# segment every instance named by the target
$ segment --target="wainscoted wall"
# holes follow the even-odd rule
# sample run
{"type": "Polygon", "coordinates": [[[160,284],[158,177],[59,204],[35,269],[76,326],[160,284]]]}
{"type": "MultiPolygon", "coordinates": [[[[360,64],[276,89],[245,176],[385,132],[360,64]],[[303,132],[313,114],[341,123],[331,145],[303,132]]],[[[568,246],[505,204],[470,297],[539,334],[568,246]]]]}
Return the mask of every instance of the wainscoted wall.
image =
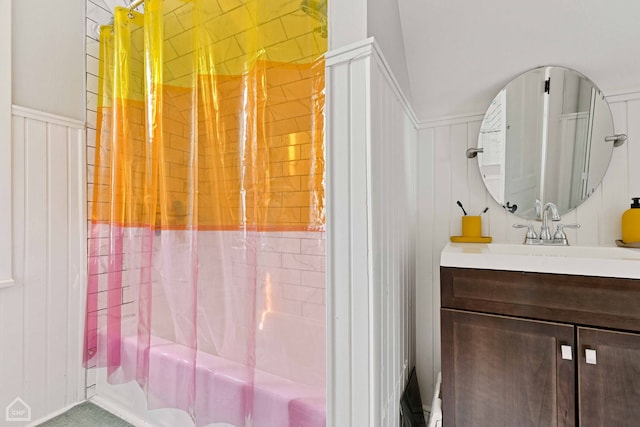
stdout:
{"type": "Polygon", "coordinates": [[[415,236],[416,207],[415,162],[416,129],[412,113],[372,38],[329,53],[327,57],[327,195],[327,220],[328,396],[327,425],[369,425],[392,426],[398,424],[399,400],[414,360],[415,236]]]}
{"type": "MultiPolygon", "coordinates": [[[[0,290],[0,408],[0,425],[5,425],[5,408],[19,396],[31,409],[31,421],[53,414],[84,399],[84,375],[81,358],[84,295],[86,283],[86,255],[84,170],[85,166],[84,123],[14,106],[12,119],[13,265],[14,285],[0,290]]],[[[27,423],[16,422],[7,424],[22,425],[27,423]]]]}
{"type": "MultiPolygon", "coordinates": [[[[483,217],[483,235],[491,236],[496,243],[521,243],[524,238],[524,230],[512,228],[512,224],[526,222],[502,209],[485,190],[476,161],[465,158],[465,149],[476,146],[482,115],[471,115],[422,124],[419,131],[418,165],[433,165],[432,169],[420,166],[418,176],[418,292],[417,363],[421,389],[432,390],[436,376],[440,370],[439,273],[440,253],[452,235],[459,235],[461,231],[460,218],[461,212],[455,201],[460,200],[468,211],[476,213],[488,206],[489,210],[483,217]]],[[[602,184],[588,200],[575,210],[563,216],[562,223],[580,223],[581,229],[566,231],[570,244],[584,246],[615,246],[615,240],[620,238],[621,215],[629,206],[631,196],[640,196],[640,126],[640,92],[614,94],[607,97],[612,111],[616,133],[625,133],[630,137],[624,145],[614,150],[610,165],[602,184]]]]}

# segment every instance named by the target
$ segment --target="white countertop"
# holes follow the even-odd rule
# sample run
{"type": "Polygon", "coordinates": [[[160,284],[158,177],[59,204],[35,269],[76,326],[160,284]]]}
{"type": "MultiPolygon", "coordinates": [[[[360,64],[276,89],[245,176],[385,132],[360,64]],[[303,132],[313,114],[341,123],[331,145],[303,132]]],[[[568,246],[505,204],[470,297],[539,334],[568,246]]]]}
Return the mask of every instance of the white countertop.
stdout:
{"type": "Polygon", "coordinates": [[[623,248],[619,247],[543,246],[535,246],[519,244],[502,244],[448,243],[441,254],[440,266],[452,267],[518,271],[609,277],[640,279],[640,249],[623,248]]]}

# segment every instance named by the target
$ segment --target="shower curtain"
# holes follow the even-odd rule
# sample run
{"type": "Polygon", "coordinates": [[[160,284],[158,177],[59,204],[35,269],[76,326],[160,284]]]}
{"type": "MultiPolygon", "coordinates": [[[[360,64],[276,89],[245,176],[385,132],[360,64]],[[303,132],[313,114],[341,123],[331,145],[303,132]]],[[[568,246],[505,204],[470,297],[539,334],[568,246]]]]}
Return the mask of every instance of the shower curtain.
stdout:
{"type": "MultiPolygon", "coordinates": [[[[136,380],[147,394],[149,408],[168,405],[156,397],[155,387],[172,387],[179,398],[170,404],[188,412],[197,425],[210,421],[197,411],[197,365],[203,352],[235,363],[243,369],[241,377],[249,383],[236,405],[247,425],[254,418],[254,388],[251,384],[258,370],[266,369],[288,378],[291,352],[277,340],[287,333],[263,335],[264,323],[278,312],[297,324],[324,324],[324,291],[319,285],[324,274],[324,59],[326,48],[326,0],[145,0],[142,12],[117,7],[113,24],[100,29],[100,67],[95,158],[93,168],[85,345],[85,366],[105,367],[111,384],[136,380]],[[168,342],[182,346],[181,374],[175,384],[149,384],[154,361],[150,356],[153,347],[168,342]],[[306,286],[305,277],[315,277],[315,286],[306,286]]],[[[320,386],[324,381],[324,344],[310,351],[323,355],[303,381],[320,386]]]]}

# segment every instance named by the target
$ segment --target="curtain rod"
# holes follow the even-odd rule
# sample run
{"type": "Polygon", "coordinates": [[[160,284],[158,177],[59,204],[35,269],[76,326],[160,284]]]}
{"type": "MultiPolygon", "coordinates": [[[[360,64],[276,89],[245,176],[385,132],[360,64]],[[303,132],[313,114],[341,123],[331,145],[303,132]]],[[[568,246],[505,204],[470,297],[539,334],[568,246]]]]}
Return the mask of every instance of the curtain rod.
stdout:
{"type": "Polygon", "coordinates": [[[130,11],[135,9],[140,6],[140,5],[144,3],[144,0],[135,0],[128,7],[130,11]]]}

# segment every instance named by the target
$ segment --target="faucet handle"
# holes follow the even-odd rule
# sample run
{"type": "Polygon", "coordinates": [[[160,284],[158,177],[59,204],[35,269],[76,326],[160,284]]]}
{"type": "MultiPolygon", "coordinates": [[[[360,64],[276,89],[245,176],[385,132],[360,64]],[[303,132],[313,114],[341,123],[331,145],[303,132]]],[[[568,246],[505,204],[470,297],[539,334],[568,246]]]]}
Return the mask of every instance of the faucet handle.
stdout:
{"type": "Polygon", "coordinates": [[[512,227],[515,228],[526,228],[528,229],[526,235],[526,240],[537,239],[538,237],[534,229],[534,228],[533,224],[513,224],[512,227]]]}
{"type": "Polygon", "coordinates": [[[557,225],[556,230],[554,234],[554,239],[566,239],[566,236],[564,232],[564,228],[576,229],[580,228],[580,224],[561,224],[561,223],[557,225]]]}

